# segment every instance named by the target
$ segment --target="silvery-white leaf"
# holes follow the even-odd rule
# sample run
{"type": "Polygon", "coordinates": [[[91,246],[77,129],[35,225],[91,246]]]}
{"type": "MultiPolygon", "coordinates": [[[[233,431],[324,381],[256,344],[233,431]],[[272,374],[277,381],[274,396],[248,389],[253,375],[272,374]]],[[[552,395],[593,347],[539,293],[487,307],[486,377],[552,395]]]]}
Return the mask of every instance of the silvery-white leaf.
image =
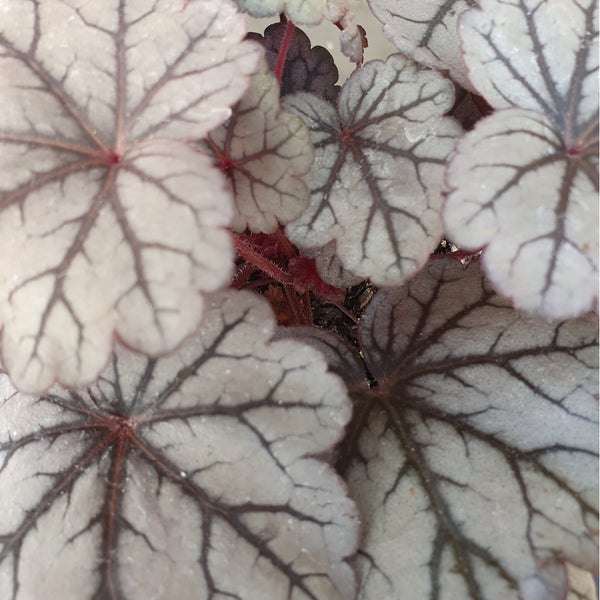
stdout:
{"type": "Polygon", "coordinates": [[[451,190],[443,215],[448,236],[462,248],[475,249],[485,246],[483,261],[487,275],[501,293],[511,297],[519,308],[551,318],[569,318],[597,307],[598,279],[598,3],[594,0],[509,1],[481,0],[481,9],[468,10],[460,20],[465,59],[472,82],[492,107],[501,109],[481,121],[457,143],[456,154],[448,165],[447,180],[451,190]]]}
{"type": "Polygon", "coordinates": [[[338,441],[351,410],[341,379],[327,371],[323,358],[308,346],[289,340],[268,343],[276,324],[266,301],[244,291],[212,295],[201,331],[169,356],[152,360],[118,346],[108,367],[95,384],[85,390],[69,391],[56,387],[40,398],[16,392],[5,375],[0,378],[0,597],[4,600],[60,599],[65,600],[213,600],[217,598],[345,600],[355,595],[354,575],[344,560],[357,546],[358,516],[341,480],[330,467],[316,458],[338,441]]]}
{"type": "Polygon", "coordinates": [[[477,6],[477,0],[368,0],[369,5],[375,16],[382,22],[384,33],[404,54],[425,65],[444,71],[448,71],[453,79],[468,89],[472,89],[460,51],[457,27],[458,17],[468,8],[477,6]]]}
{"type": "MultiPolygon", "coordinates": [[[[594,572],[598,558],[598,323],[594,313],[569,321],[551,321],[517,312],[508,300],[494,293],[475,260],[466,268],[452,258],[435,259],[403,287],[377,292],[360,320],[359,339],[366,365],[374,378],[373,387],[349,386],[355,413],[337,460],[364,519],[362,542],[354,563],[359,574],[361,600],[394,600],[405,597],[444,600],[539,600],[542,591],[544,600],[561,600],[570,586],[570,599],[590,597],[590,577],[576,575],[568,583],[563,560],[594,572]]],[[[348,345],[340,349],[335,339],[317,341],[333,366],[351,363],[348,345]]]]}
{"type": "Polygon", "coordinates": [[[322,247],[335,240],[337,254],[343,268],[362,278],[369,278],[376,284],[389,286],[398,284],[421,268],[437,245],[442,233],[440,212],[442,199],[444,165],[461,130],[455,121],[442,115],[452,107],[454,95],[453,85],[435,72],[419,70],[417,64],[396,53],[385,61],[371,61],[353,73],[343,86],[336,108],[313,94],[300,93],[284,98],[284,106],[302,117],[309,128],[315,152],[315,163],[305,179],[311,191],[311,204],[301,217],[287,226],[286,231],[291,240],[302,248],[322,247]]]}
{"type": "Polygon", "coordinates": [[[108,361],[114,333],[131,346],[152,355],[170,351],[197,327],[202,313],[202,293],[227,284],[234,254],[225,228],[232,216],[230,193],[209,160],[184,144],[183,140],[202,136],[229,116],[229,106],[239,100],[262,54],[258,45],[242,41],[246,32],[244,20],[229,0],[186,2],[134,0],[24,0],[2,3],[0,26],[0,168],[3,174],[0,191],[0,319],[3,325],[2,354],[4,365],[19,388],[35,391],[45,390],[55,380],[74,387],[91,381],[108,361]]]}
{"type": "Polygon", "coordinates": [[[211,132],[201,147],[213,151],[229,176],[233,186],[235,201],[235,214],[231,225],[234,230],[242,233],[247,227],[253,232],[272,233],[280,224],[285,224],[297,218],[308,204],[308,189],[299,177],[308,172],[313,161],[313,152],[307,128],[300,118],[282,109],[279,103],[279,87],[275,78],[264,62],[252,79],[250,87],[240,102],[233,108],[231,118],[222,126],[211,132]]]}

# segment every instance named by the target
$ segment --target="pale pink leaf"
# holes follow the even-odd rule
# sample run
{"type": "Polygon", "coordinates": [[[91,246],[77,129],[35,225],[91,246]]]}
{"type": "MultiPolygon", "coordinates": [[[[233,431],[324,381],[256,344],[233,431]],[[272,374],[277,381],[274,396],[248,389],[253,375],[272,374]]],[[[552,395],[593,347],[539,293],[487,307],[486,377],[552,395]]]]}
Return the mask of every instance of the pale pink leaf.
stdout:
{"type": "Polygon", "coordinates": [[[209,291],[221,286],[230,271],[234,253],[225,228],[232,214],[224,179],[211,165],[210,159],[175,140],[157,140],[135,145],[123,158],[119,169],[111,175],[111,188],[105,191],[106,175],[100,167],[73,170],[59,177],[28,186],[26,196],[16,195],[17,202],[7,203],[0,217],[0,251],[5,258],[0,264],[0,279],[5,283],[1,316],[4,326],[2,342],[3,364],[18,386],[31,389],[45,389],[55,378],[72,387],[94,378],[109,356],[113,329],[125,343],[153,355],[174,347],[199,324],[203,303],[199,290],[209,291]]]}

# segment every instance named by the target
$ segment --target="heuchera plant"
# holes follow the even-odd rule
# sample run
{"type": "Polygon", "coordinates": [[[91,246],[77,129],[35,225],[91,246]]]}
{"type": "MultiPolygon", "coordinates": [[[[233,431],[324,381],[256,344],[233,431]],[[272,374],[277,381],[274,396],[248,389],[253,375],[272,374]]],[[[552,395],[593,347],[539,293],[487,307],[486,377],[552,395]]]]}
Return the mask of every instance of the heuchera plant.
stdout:
{"type": "Polygon", "coordinates": [[[0,574],[0,600],[229,600],[593,600],[598,553],[598,1],[591,0],[369,0],[370,8],[401,53],[363,64],[366,34],[343,0],[134,0],[0,0],[0,574]],[[339,29],[341,50],[358,68],[341,83],[333,57],[301,30],[326,20],[339,29]],[[281,18],[262,33],[247,34],[245,13],[281,18]]]}

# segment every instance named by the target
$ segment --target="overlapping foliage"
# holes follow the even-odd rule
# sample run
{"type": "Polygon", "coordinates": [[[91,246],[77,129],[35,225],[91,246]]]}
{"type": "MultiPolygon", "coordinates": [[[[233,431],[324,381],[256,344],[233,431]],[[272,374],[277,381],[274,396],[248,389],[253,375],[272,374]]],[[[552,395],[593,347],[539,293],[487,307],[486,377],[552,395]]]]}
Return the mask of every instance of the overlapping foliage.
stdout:
{"type": "Polygon", "coordinates": [[[598,553],[598,322],[596,312],[598,277],[598,2],[594,0],[368,1],[401,53],[366,63],[338,86],[335,60],[295,26],[329,21],[340,30],[341,49],[359,66],[367,41],[346,0],[104,0],[0,0],[0,251],[1,394],[0,414],[0,597],[21,600],[50,596],[68,600],[149,598],[379,600],[403,597],[462,600],[591,600],[598,553]],[[257,16],[281,14],[281,22],[248,39],[240,9],[257,16]],[[444,235],[451,239],[452,257],[430,257],[444,235]]]}

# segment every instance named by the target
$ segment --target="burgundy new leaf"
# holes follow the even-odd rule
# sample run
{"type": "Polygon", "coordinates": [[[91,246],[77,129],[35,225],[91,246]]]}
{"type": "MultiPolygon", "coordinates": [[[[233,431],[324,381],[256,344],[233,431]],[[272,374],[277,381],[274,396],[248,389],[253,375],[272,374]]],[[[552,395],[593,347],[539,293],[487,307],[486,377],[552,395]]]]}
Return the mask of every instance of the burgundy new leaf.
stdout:
{"type": "Polygon", "coordinates": [[[343,54],[347,56],[356,64],[362,64],[363,50],[366,44],[362,30],[357,24],[353,13],[348,7],[346,0],[236,0],[240,9],[246,11],[254,17],[271,17],[283,13],[295,24],[313,26],[320,24],[323,19],[328,20],[337,25],[341,31],[340,36],[340,47],[343,54]]]}
{"type": "MultiPolygon", "coordinates": [[[[304,91],[314,93],[332,102],[336,100],[340,87],[335,85],[338,79],[338,71],[330,52],[321,46],[311,47],[310,39],[299,27],[295,27],[292,34],[283,69],[280,84],[280,94],[283,96],[300,91],[304,91]]],[[[286,26],[282,23],[274,23],[265,29],[264,35],[250,33],[247,38],[257,41],[262,44],[265,49],[265,57],[271,70],[274,71],[286,26]]]]}

